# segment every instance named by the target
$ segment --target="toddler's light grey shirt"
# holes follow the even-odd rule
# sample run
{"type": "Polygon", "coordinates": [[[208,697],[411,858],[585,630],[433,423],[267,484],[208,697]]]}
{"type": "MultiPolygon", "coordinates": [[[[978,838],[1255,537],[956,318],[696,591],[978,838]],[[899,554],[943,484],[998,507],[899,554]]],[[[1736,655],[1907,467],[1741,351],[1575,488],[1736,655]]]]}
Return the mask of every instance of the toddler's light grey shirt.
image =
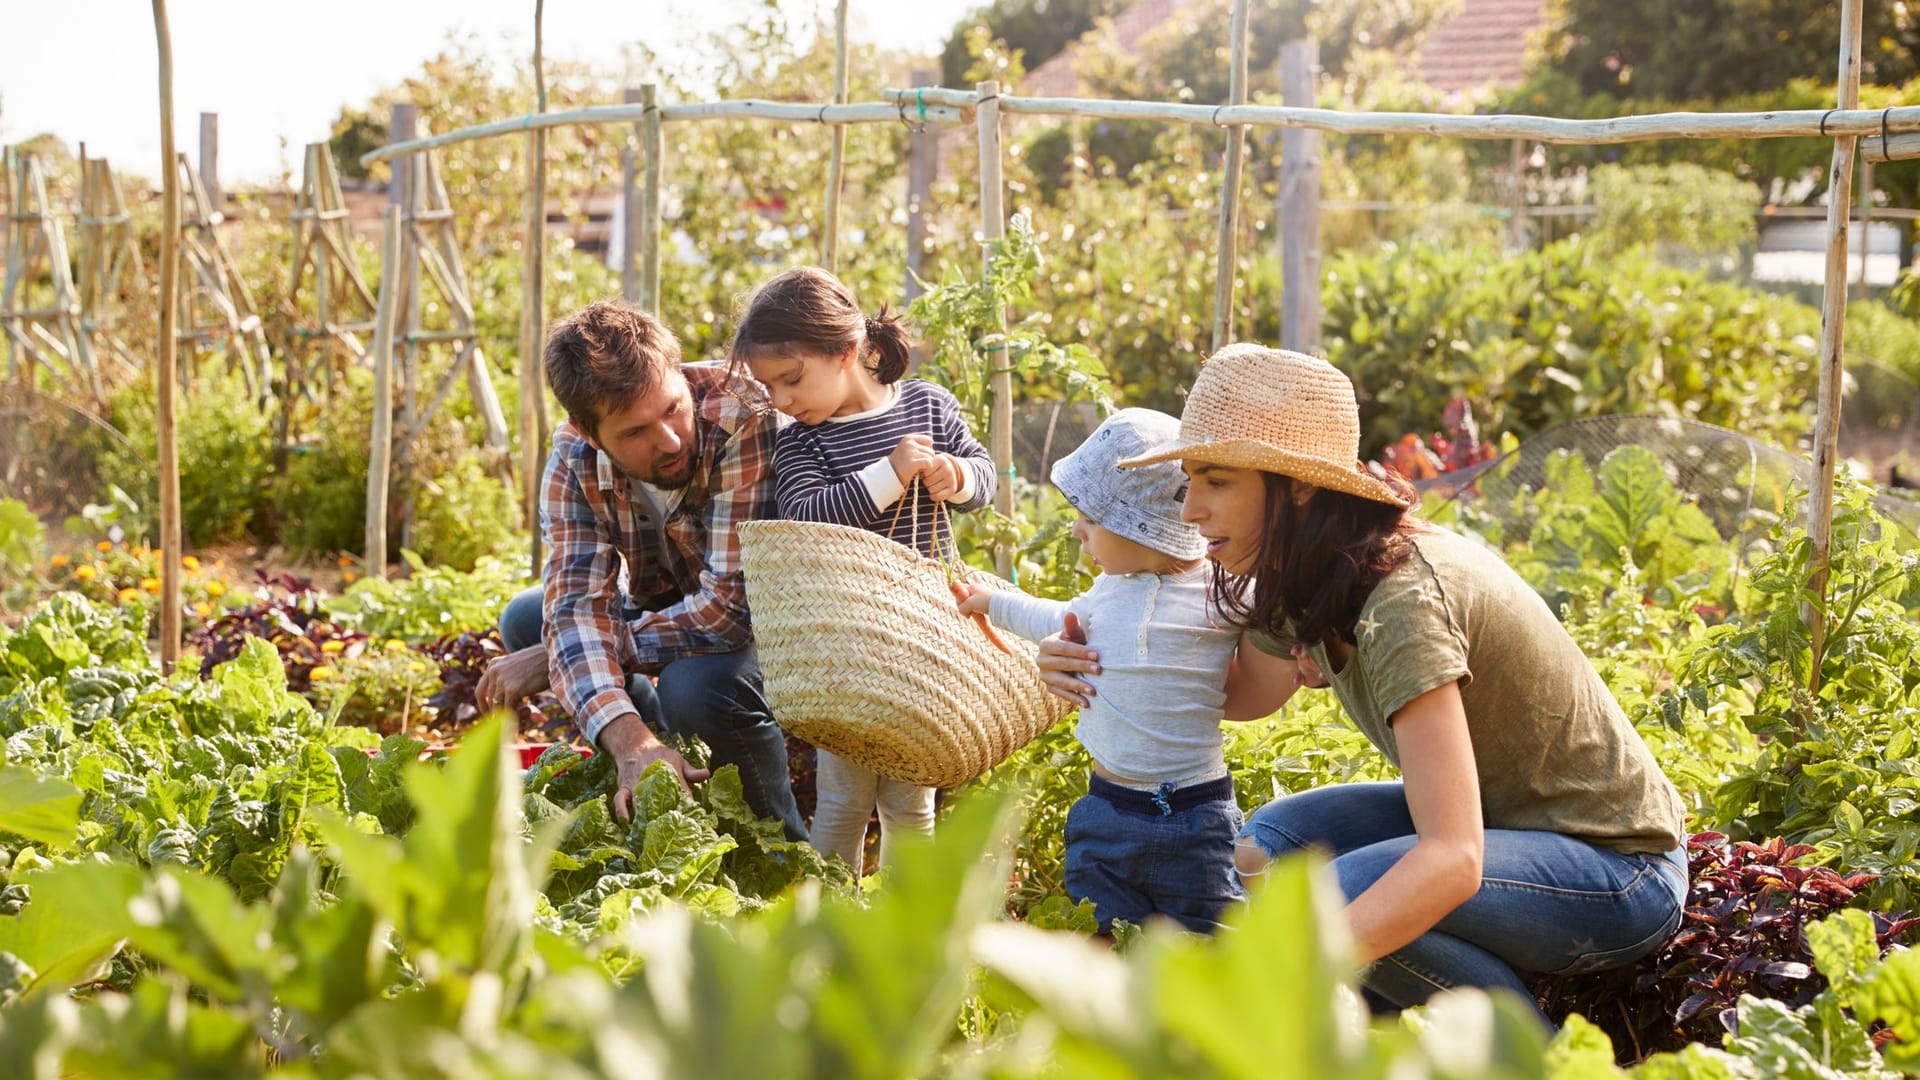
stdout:
{"type": "Polygon", "coordinates": [[[1225,775],[1221,730],[1225,678],[1241,632],[1225,620],[1211,617],[1209,568],[1204,564],[1192,570],[1171,574],[1101,575],[1087,592],[1069,602],[1046,600],[1011,590],[996,590],[990,598],[989,619],[996,625],[1035,642],[1062,630],[1069,610],[1075,614],[1100,659],[1101,673],[1088,679],[1099,691],[1079,714],[1077,736],[1101,767],[1128,780],[1183,784],[1225,775]]]}

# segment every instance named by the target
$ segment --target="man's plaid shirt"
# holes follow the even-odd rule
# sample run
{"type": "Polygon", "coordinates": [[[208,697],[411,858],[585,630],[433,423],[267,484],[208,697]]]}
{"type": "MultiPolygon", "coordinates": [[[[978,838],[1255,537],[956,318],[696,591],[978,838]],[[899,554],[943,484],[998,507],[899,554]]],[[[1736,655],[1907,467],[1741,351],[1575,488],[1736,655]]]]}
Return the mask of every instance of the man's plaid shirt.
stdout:
{"type": "Polygon", "coordinates": [[[541,524],[549,552],[544,573],[544,620],[552,686],[591,743],[609,722],[636,710],[624,687],[626,672],[654,673],[681,657],[737,651],[752,642],[736,526],[741,521],[776,516],[772,468],[777,422],[763,389],[749,379],[731,378],[723,365],[689,364],[682,367],[692,397],[697,455],[693,478],[658,532],[647,499],[634,497],[631,481],[570,422],[557,428],[543,480],[541,524]],[[626,619],[631,610],[663,595],[680,597],[670,605],[626,619]]]}

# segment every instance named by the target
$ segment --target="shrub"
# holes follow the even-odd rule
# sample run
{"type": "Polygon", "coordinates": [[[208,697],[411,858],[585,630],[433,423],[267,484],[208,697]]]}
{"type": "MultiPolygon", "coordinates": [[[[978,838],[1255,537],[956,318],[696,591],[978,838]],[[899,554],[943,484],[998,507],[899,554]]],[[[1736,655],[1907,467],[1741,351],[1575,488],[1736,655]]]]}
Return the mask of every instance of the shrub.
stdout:
{"type": "Polygon", "coordinates": [[[426,562],[470,572],[483,557],[503,554],[520,545],[525,535],[517,526],[518,512],[514,495],[498,477],[488,474],[475,454],[463,455],[453,467],[437,477],[423,480],[417,501],[412,544],[426,562]]]}
{"type": "MultiPolygon", "coordinates": [[[[200,545],[243,537],[253,530],[260,512],[260,498],[270,471],[271,418],[248,395],[241,377],[210,364],[180,395],[177,431],[182,519],[189,542],[200,545]]],[[[112,421],[128,441],[102,439],[98,467],[103,482],[126,490],[140,506],[158,507],[156,397],[151,381],[143,378],[122,386],[111,398],[112,421]]]]}

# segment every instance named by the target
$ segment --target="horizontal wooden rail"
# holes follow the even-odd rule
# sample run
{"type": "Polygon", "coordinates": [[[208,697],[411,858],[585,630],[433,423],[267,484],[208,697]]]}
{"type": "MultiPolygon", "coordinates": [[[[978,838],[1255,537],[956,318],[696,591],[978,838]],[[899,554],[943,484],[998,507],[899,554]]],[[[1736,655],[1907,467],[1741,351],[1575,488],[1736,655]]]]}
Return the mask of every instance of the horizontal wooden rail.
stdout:
{"type": "MultiPolygon", "coordinates": [[[[842,105],[744,100],[657,106],[662,122],[674,122],[733,119],[737,120],[839,124],[921,122],[918,111],[883,102],[850,103],[842,105]]],[[[650,107],[640,103],[622,103],[523,116],[385,146],[360,156],[363,165],[453,144],[490,137],[565,126],[641,121],[650,107]]],[[[969,118],[961,109],[942,106],[927,108],[926,122],[959,123],[969,118]]]]}

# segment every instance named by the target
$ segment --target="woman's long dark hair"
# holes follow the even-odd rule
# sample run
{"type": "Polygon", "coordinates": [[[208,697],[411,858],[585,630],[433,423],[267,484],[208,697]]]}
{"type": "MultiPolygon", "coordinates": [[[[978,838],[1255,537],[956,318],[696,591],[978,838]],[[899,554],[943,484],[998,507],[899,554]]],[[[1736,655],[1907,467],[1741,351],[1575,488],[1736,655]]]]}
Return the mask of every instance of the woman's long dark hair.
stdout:
{"type": "Polygon", "coordinates": [[[1265,516],[1255,564],[1248,576],[1231,575],[1215,563],[1212,591],[1217,608],[1245,628],[1313,644],[1356,643],[1355,628],[1362,608],[1376,585],[1412,555],[1409,538],[1416,521],[1407,511],[1391,504],[1317,487],[1303,505],[1296,502],[1294,479],[1265,471],[1265,516]]]}

